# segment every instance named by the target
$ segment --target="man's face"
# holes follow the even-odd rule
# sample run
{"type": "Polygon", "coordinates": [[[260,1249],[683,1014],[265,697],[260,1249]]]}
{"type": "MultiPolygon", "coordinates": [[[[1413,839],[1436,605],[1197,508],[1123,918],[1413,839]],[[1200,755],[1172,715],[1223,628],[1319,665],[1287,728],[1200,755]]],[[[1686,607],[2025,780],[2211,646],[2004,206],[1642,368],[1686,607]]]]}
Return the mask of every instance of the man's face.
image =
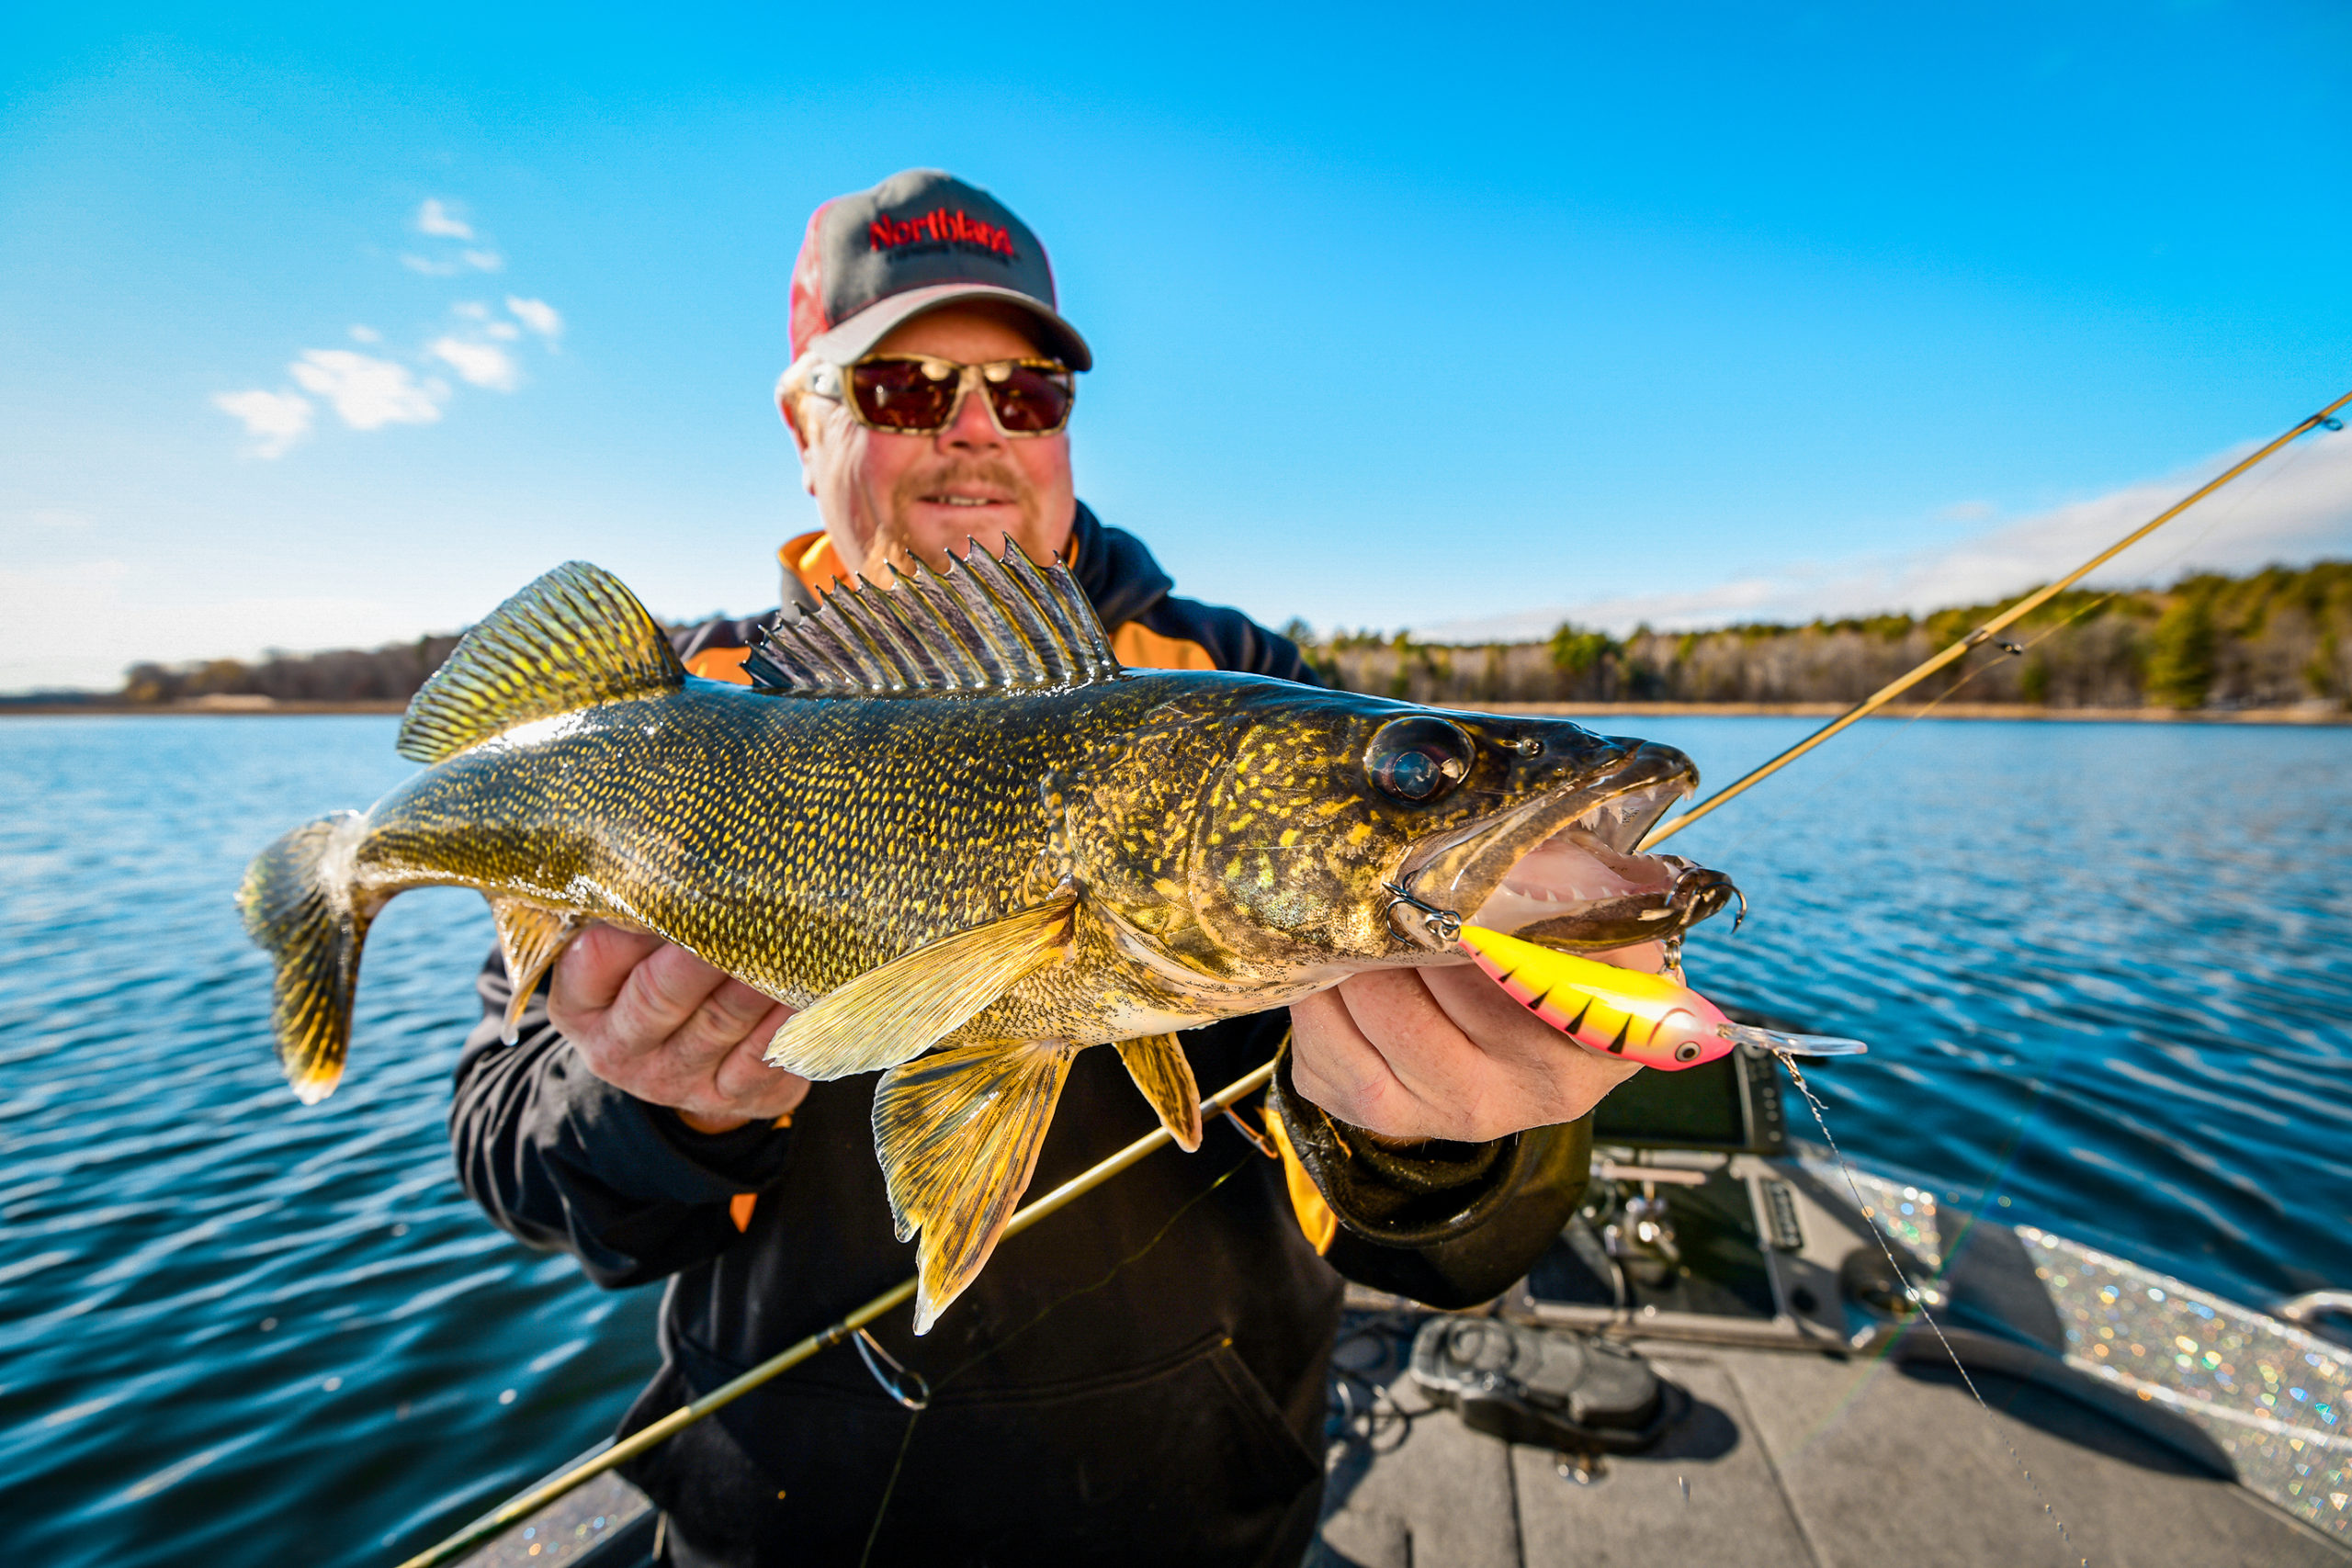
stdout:
{"type": "MultiPolygon", "coordinates": [[[[878,570],[887,559],[907,568],[910,555],[936,568],[944,567],[949,548],[962,554],[967,538],[1000,555],[1008,535],[1040,562],[1062,551],[1076,517],[1068,433],[1009,439],[997,427],[984,394],[977,386],[967,391],[952,425],[934,434],[906,434],[868,429],[842,403],[810,396],[786,410],[800,448],[807,488],[816,501],[837,553],[853,570],[878,570]]],[[[932,356],[963,365],[1040,355],[1016,311],[949,306],[907,321],[879,342],[875,354],[932,356]]]]}

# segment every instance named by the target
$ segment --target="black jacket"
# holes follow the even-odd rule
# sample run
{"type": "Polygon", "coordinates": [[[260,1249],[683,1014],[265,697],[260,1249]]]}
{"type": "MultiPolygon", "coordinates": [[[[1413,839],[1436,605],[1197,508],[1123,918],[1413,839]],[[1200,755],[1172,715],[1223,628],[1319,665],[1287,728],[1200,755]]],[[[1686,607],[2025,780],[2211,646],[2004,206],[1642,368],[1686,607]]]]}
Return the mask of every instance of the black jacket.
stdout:
{"type": "MultiPolygon", "coordinates": [[[[1444,1306],[1485,1300],[1524,1271],[1566,1221],[1585,1183],[1585,1123],[1487,1144],[1384,1151],[1289,1092],[1285,1073],[1269,1097],[1302,1164],[1341,1224],[1323,1258],[1301,1233],[1280,1164],[1220,1121],[1194,1156],[1166,1149],[999,1248],[986,1271],[922,1339],[895,1313],[872,1332],[934,1392],[919,1416],[888,1399],[849,1346],[829,1349],[657,1449],[628,1472],[666,1511],[677,1562],[744,1564],[858,1562],[1044,1562],[1106,1559],[1214,1563],[1295,1562],[1312,1535],[1321,1488],[1323,1385],[1344,1275],[1444,1306]]],[[[461,1180],[498,1224],[530,1244],[571,1251],[599,1283],[622,1287],[666,1278],[662,1371],[622,1424],[631,1431],[740,1373],[912,1274],[914,1247],[894,1241],[870,1127],[873,1074],[814,1086],[788,1125],[707,1135],[590,1076],[535,1001],[514,1047],[498,1043],[508,983],[495,953],[479,981],[484,1011],[458,1065],[451,1131],[461,1180]],[[740,1229],[737,1198],[758,1194],[740,1229]]],[[[1181,601],[1141,543],[1080,511],[1079,577],[1110,628],[1140,617],[1159,636],[1200,642],[1223,667],[1312,681],[1295,647],[1232,612],[1181,601]]],[[[1077,1057],[1029,1190],[1046,1191],[1155,1125],[1114,1052],[1088,1050],[1077,1057]]],[[[1214,1090],[1270,1058],[1286,1037],[1281,1011],[1217,1024],[1182,1036],[1200,1084],[1214,1090]]],[[[762,618],[682,633],[682,653],[741,643],[762,618]]]]}

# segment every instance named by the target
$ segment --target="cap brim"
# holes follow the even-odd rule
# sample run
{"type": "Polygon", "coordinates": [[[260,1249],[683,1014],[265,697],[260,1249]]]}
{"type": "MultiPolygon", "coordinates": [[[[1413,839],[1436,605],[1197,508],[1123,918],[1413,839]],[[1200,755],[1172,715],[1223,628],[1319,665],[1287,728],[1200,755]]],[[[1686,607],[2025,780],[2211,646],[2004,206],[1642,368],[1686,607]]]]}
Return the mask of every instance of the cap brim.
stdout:
{"type": "Polygon", "coordinates": [[[994,285],[954,283],[926,286],[888,296],[809,340],[805,351],[837,366],[847,366],[867,355],[888,332],[916,316],[950,304],[978,299],[1015,306],[1035,319],[1044,331],[1040,346],[1080,372],[1091,369],[1091,352],[1075,328],[1034,297],[1013,289],[994,285]]]}

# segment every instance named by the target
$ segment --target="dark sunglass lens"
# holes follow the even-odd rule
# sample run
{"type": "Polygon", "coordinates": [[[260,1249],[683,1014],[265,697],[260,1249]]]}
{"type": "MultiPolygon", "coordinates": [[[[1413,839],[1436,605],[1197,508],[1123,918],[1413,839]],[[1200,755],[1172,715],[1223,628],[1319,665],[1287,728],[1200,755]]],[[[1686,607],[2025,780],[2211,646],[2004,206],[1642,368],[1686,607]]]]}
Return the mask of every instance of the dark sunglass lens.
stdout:
{"type": "Polygon", "coordinates": [[[858,364],[851,368],[850,381],[859,412],[871,425],[892,430],[930,431],[944,425],[959,383],[953,372],[942,379],[931,377],[920,362],[886,360],[858,364]]]}
{"type": "Polygon", "coordinates": [[[998,419],[1005,432],[1016,434],[1041,434],[1059,429],[1068,419],[1074,395],[1067,372],[1054,372],[1030,367],[1013,366],[1003,381],[983,380],[998,419]]]}

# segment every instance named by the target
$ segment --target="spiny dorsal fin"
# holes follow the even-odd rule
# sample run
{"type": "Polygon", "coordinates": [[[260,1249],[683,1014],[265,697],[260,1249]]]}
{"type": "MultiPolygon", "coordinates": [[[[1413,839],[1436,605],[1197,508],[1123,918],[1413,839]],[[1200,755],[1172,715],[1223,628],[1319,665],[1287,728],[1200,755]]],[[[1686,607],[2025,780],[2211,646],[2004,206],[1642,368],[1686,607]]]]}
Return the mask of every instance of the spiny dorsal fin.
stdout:
{"type": "Polygon", "coordinates": [[[600,568],[575,560],[553,569],[510,598],[470,631],[412,701],[399,736],[398,752],[414,761],[437,762],[526,722],[683,685],[686,673],[659,626],[625,585],[600,568]]]}
{"type": "Polygon", "coordinates": [[[746,658],[744,668],[758,688],[801,696],[881,695],[916,692],[976,692],[1067,689],[1117,678],[1122,671],[1095,614],[1066,566],[1056,560],[1040,569],[1010,539],[1001,559],[974,545],[940,573],[918,564],[910,576],[891,568],[888,587],[864,581],[829,593],[814,613],[787,612],[746,658]]]}

